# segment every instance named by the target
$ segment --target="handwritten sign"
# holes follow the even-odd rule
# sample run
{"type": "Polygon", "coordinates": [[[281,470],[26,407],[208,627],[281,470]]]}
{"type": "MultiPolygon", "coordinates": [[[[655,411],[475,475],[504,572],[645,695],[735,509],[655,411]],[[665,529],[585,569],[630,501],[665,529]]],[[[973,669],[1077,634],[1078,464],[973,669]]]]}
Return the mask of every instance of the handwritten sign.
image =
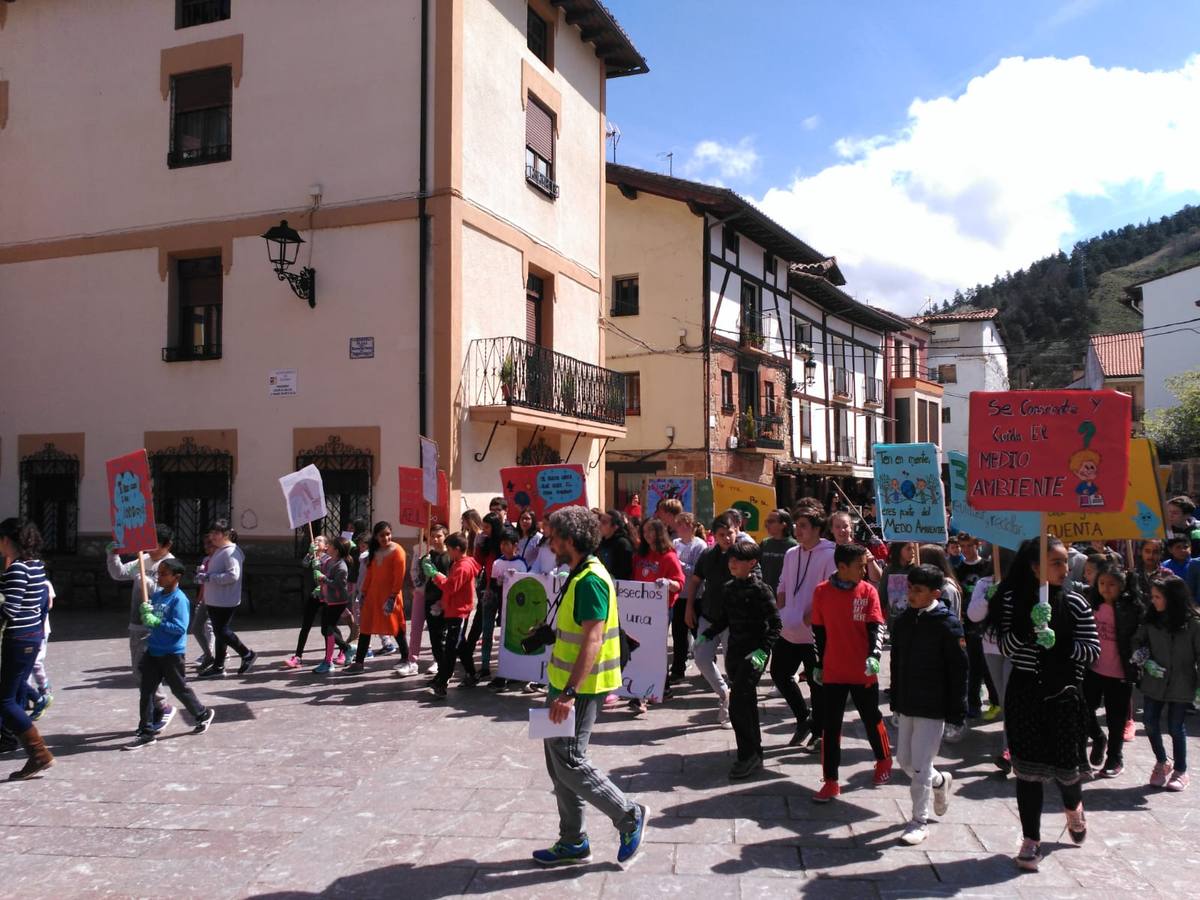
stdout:
{"type": "Polygon", "coordinates": [[[1018,547],[1022,541],[1038,537],[1041,526],[1041,516],[1037,512],[990,510],[977,510],[969,504],[967,499],[968,467],[967,454],[957,451],[948,451],[952,516],[957,529],[995,545],[1012,549],[1018,547]]]}
{"type": "Polygon", "coordinates": [[[1112,390],[1095,391],[1051,391],[971,392],[970,401],[968,475],[968,499],[975,509],[1032,510],[1042,512],[1117,512],[1123,509],[1127,489],[1131,396],[1112,390]]]}
{"type": "Polygon", "coordinates": [[[930,443],[878,444],[874,446],[874,475],[878,516],[885,541],[930,541],[943,543],[947,540],[946,518],[937,445],[930,443]]]}
{"type": "Polygon", "coordinates": [[[719,514],[730,508],[737,509],[743,516],[743,529],[758,541],[764,540],[768,536],[765,523],[767,513],[776,507],[776,495],[774,486],[723,476],[715,475],[711,479],[715,514],[719,514]]]}
{"type": "Polygon", "coordinates": [[[294,529],[303,527],[308,523],[324,518],[327,513],[326,501],[320,470],[314,465],[309,465],[298,471],[282,477],[279,480],[286,502],[290,527],[294,529]]]}
{"type": "Polygon", "coordinates": [[[110,522],[118,553],[131,553],[155,549],[157,545],[156,528],[147,453],[144,449],[106,461],[110,522]]]}
{"type": "Polygon", "coordinates": [[[1139,438],[1130,440],[1129,471],[1129,486],[1121,512],[1089,512],[1053,513],[1047,514],[1047,531],[1066,541],[1102,540],[1131,540],[1165,539],[1165,516],[1155,447],[1149,439],[1139,438]]]}
{"type": "Polygon", "coordinates": [[[645,510],[652,515],[661,501],[665,499],[676,499],[680,501],[685,512],[694,513],[694,479],[690,477],[661,477],[647,479],[645,485],[645,493],[646,501],[645,510]]]}
{"type": "Polygon", "coordinates": [[[522,510],[529,508],[539,520],[559,508],[575,505],[587,506],[586,485],[582,464],[563,464],[557,465],[508,467],[499,470],[504,496],[508,503],[507,513],[510,520],[516,522],[522,510]]]}
{"type": "Polygon", "coordinates": [[[401,466],[398,471],[399,506],[398,511],[398,520],[400,524],[423,529],[431,522],[451,526],[449,519],[449,487],[445,470],[437,470],[438,503],[431,507],[425,499],[425,473],[421,468],[401,466]]]}
{"type": "Polygon", "coordinates": [[[667,674],[667,635],[670,616],[668,604],[668,590],[650,582],[616,580],[615,585],[617,595],[620,626],[636,645],[627,663],[622,669],[622,683],[617,693],[622,697],[661,702],[667,674]]]}
{"type": "Polygon", "coordinates": [[[439,502],[438,483],[438,467],[439,452],[437,443],[421,435],[420,440],[420,451],[422,475],[422,486],[423,498],[427,503],[435,504],[439,502]]]}

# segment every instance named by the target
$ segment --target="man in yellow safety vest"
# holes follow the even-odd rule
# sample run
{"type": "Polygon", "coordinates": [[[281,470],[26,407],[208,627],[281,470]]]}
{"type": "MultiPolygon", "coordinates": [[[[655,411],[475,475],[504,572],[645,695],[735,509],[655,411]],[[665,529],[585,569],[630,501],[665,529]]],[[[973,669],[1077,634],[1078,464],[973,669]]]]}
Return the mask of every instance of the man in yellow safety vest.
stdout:
{"type": "Polygon", "coordinates": [[[559,563],[569,566],[570,572],[557,601],[556,635],[548,667],[550,720],[558,725],[575,715],[574,737],[545,738],[544,751],[558,806],[560,821],[559,840],[549,849],[535,851],[532,858],[541,865],[553,866],[584,862],[592,856],[584,824],[585,800],[605,813],[621,835],[617,859],[622,865],[632,860],[642,844],[649,809],[626,796],[588,759],[588,742],[604,697],[621,685],[619,622],[615,587],[609,573],[593,554],[599,543],[599,524],[596,516],[583,506],[571,506],[552,513],[548,525],[551,545],[559,563]]]}

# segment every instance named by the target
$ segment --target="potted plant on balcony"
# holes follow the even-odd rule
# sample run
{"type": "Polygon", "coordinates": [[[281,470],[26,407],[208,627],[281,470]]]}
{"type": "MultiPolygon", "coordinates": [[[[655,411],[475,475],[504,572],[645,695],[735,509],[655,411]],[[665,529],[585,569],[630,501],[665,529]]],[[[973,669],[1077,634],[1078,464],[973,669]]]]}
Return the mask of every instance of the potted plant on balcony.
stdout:
{"type": "Polygon", "coordinates": [[[512,391],[515,381],[515,366],[512,354],[508,354],[501,365],[499,375],[502,395],[506,404],[511,402],[512,391]]]}
{"type": "Polygon", "coordinates": [[[757,427],[755,417],[752,408],[748,406],[741,419],[740,435],[742,444],[750,449],[755,446],[757,435],[757,427]]]}

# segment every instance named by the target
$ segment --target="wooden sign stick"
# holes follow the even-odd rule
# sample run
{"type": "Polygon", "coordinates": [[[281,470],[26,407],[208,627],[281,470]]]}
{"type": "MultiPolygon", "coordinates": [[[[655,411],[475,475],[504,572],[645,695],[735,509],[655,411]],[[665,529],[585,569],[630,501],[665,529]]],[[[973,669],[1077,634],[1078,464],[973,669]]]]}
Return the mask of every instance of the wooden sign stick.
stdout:
{"type": "Polygon", "coordinates": [[[138,558],[142,600],[143,604],[149,604],[149,597],[147,579],[147,575],[145,565],[145,557],[143,552],[139,550],[137,554],[138,558]]]}
{"type": "Polygon", "coordinates": [[[999,547],[993,544],[992,551],[993,573],[993,583],[998,584],[1002,579],[1002,570],[999,552],[999,547]]]}
{"type": "Polygon", "coordinates": [[[314,533],[311,521],[307,523],[308,532],[310,539],[310,544],[311,546],[315,541],[314,533]]]}
{"type": "Polygon", "coordinates": [[[912,565],[916,566],[920,565],[920,547],[919,542],[914,541],[912,544],[912,553],[913,551],[912,565]]]}

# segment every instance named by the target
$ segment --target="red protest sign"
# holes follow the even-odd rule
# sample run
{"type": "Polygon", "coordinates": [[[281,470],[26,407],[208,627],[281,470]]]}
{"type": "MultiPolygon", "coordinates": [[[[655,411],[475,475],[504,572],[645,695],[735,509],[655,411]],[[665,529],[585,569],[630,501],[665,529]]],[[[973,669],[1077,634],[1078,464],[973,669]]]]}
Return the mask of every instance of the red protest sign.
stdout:
{"type": "Polygon", "coordinates": [[[142,449],[106,462],[110,520],[117,551],[122,554],[155,549],[157,545],[156,528],[147,453],[142,449]]]}
{"type": "Polygon", "coordinates": [[[512,521],[517,521],[522,510],[530,507],[539,520],[554,510],[571,505],[587,505],[586,482],[582,464],[560,464],[555,465],[509,467],[499,470],[504,496],[508,503],[507,516],[512,521]]]}
{"type": "Polygon", "coordinates": [[[971,392],[968,446],[968,502],[972,508],[983,510],[1029,510],[1045,512],[1119,512],[1123,508],[1128,482],[1132,401],[1128,395],[1112,390],[1094,391],[1057,390],[1051,391],[971,392]]]}
{"type": "MultiPolygon", "coordinates": [[[[424,529],[429,524],[428,515],[428,505],[424,498],[423,480],[424,474],[420,467],[403,467],[399,468],[399,508],[398,523],[424,529]]],[[[449,501],[449,489],[447,476],[445,470],[437,470],[439,503],[432,507],[432,522],[450,525],[448,513],[449,501]]]]}

